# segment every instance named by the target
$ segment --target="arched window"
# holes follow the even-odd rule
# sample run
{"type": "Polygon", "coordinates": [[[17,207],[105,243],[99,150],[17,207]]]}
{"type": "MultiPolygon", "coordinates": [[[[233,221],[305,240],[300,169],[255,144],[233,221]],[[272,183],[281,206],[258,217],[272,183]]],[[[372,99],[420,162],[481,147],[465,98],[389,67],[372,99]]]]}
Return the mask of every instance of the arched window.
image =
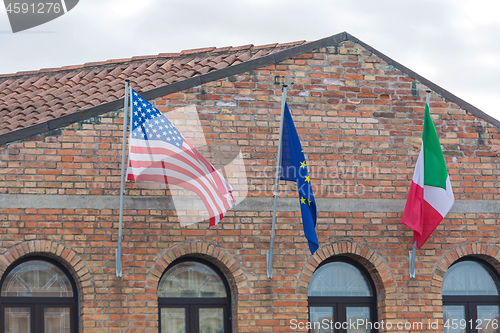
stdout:
{"type": "Polygon", "coordinates": [[[466,258],[456,262],[449,268],[444,277],[442,286],[443,302],[443,310],[444,314],[443,318],[444,332],[451,333],[458,333],[479,332],[483,333],[500,332],[499,313],[500,302],[499,289],[500,286],[498,276],[494,271],[487,263],[480,260],[466,258]]]}
{"type": "Polygon", "coordinates": [[[76,285],[64,267],[55,261],[46,258],[36,257],[22,259],[9,267],[1,279],[0,304],[0,333],[48,333],[52,332],[65,333],[76,333],[78,329],[77,319],[78,315],[78,301],[76,285]]]}
{"type": "Polygon", "coordinates": [[[319,333],[348,332],[352,333],[365,332],[375,332],[376,320],[376,298],[375,287],[366,270],[356,262],[343,258],[337,257],[323,264],[313,273],[308,291],[310,332],[319,333]],[[343,323],[356,323],[355,328],[343,323]]]}
{"type": "Polygon", "coordinates": [[[231,333],[231,306],[229,285],[217,267],[209,263],[196,258],[176,261],[170,265],[163,275],[158,285],[159,323],[161,333],[231,333]]]}

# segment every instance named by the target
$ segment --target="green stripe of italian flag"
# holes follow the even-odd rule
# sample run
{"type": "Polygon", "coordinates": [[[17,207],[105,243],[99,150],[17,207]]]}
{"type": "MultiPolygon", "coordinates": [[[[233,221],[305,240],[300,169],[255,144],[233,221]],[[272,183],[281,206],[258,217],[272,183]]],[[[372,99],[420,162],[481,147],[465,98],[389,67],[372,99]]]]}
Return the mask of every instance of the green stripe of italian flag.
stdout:
{"type": "Polygon", "coordinates": [[[450,181],[444,158],[436,131],[430,116],[428,105],[426,103],[425,108],[424,124],[422,140],[422,145],[415,169],[410,189],[402,219],[402,223],[414,230],[413,241],[417,243],[419,249],[426,241],[437,226],[453,206],[454,198],[450,181]]]}

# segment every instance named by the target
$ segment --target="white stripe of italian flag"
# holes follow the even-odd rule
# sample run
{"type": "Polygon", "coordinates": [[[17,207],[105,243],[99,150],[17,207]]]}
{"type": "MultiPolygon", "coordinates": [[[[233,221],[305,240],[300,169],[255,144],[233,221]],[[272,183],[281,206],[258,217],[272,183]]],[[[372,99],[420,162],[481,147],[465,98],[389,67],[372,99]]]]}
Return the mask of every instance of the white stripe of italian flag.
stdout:
{"type": "Polygon", "coordinates": [[[425,107],[424,125],[422,139],[422,145],[418,159],[416,164],[412,181],[401,223],[406,225],[414,230],[413,241],[417,243],[419,249],[426,241],[437,226],[453,206],[454,198],[450,181],[444,158],[436,131],[431,119],[427,103],[425,107]]]}

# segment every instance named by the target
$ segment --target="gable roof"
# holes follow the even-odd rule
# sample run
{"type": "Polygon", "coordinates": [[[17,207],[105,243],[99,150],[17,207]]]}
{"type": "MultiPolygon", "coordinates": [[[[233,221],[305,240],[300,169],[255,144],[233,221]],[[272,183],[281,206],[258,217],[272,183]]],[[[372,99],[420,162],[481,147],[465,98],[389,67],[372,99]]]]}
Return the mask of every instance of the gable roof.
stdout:
{"type": "Polygon", "coordinates": [[[308,43],[304,41],[282,44],[272,44],[260,46],[247,45],[238,47],[210,48],[187,50],[174,54],[160,54],[156,56],[144,56],[51,69],[0,75],[0,145],[23,139],[55,129],[111,111],[119,109],[123,106],[124,80],[129,77],[133,82],[135,89],[148,100],[153,99],[233,75],[274,64],[298,55],[346,41],[357,43],[407,75],[420,82],[462,108],[500,128],[499,121],[417,74],[349,34],[344,32],[339,34],[308,43]]]}

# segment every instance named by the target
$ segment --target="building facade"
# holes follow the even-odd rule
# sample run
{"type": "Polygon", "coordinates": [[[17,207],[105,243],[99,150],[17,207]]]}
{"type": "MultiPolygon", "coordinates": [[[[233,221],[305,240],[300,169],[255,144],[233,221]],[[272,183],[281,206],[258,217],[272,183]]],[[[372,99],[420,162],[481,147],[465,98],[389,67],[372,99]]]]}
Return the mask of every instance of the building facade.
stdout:
{"type": "Polygon", "coordinates": [[[305,332],[315,322],[334,324],[312,327],[312,332],[336,331],[359,332],[459,332],[450,325],[465,326],[463,332],[475,332],[478,324],[486,332],[498,332],[500,252],[499,242],[500,122],[348,34],[342,33],[318,41],[219,49],[211,48],[0,76],[0,116],[4,127],[0,132],[0,332],[50,331],[95,333],[130,332],[305,332]],[[181,132],[232,184],[237,204],[217,226],[208,227],[208,221],[181,226],[180,220],[196,222],[201,213],[193,198],[180,189],[156,184],[126,183],[123,225],[123,277],[116,277],[115,252],[117,246],[123,111],[123,86],[128,77],[133,88],[168,116],[181,132]],[[417,251],[416,278],[409,278],[408,252],[412,245],[412,231],[400,223],[421,142],[426,90],[430,90],[430,111],[442,146],[455,197],[455,205],[421,249],[417,251]],[[280,181],[272,280],[266,277],[266,253],[270,245],[272,210],[282,85],[288,83],[288,102],[306,158],[318,208],[317,232],[320,248],[312,256],[303,235],[296,184],[280,181]],[[363,325],[340,327],[351,320],[363,325]]]}

